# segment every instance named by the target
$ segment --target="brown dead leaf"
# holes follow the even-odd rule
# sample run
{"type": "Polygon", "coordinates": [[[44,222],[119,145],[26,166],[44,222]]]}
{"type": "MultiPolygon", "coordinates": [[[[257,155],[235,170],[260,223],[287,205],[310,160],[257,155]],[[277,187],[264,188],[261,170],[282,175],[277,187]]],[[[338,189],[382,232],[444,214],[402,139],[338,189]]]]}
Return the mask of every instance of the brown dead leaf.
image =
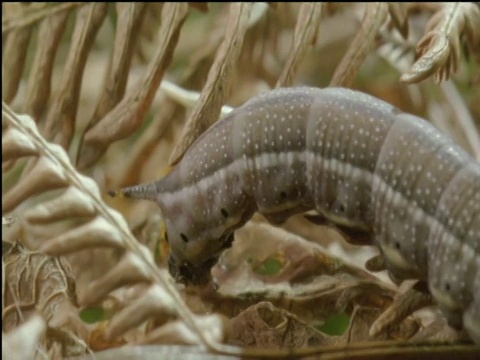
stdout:
{"type": "Polygon", "coordinates": [[[331,344],[335,344],[337,341],[335,337],[330,337],[316,330],[296,317],[295,315],[283,309],[275,307],[272,303],[264,301],[250,307],[245,310],[231,320],[231,334],[228,343],[234,345],[246,347],[247,346],[269,349],[284,348],[298,348],[331,344]]]}
{"type": "Polygon", "coordinates": [[[444,316],[437,311],[436,314],[437,316],[435,320],[426,326],[420,329],[420,331],[413,336],[409,341],[416,342],[424,341],[437,342],[447,342],[468,341],[468,337],[465,332],[461,332],[450,327],[444,316]]]}
{"type": "Polygon", "coordinates": [[[377,308],[378,313],[390,303],[395,292],[361,269],[350,266],[331,256],[319,246],[287,233],[283,230],[266,224],[250,222],[236,232],[236,240],[231,248],[223,254],[218,263],[212,270],[212,274],[218,288],[215,292],[205,292],[202,296],[205,302],[213,304],[213,310],[222,312],[229,316],[234,316],[245,307],[254,304],[257,299],[267,299],[277,306],[287,309],[304,321],[311,323],[321,323],[333,313],[345,312],[351,313],[356,306],[377,308]]]}
{"type": "Polygon", "coordinates": [[[415,319],[409,318],[402,322],[397,324],[374,335],[370,335],[369,332],[372,322],[380,316],[383,310],[367,306],[359,306],[354,308],[351,318],[349,328],[342,336],[343,340],[348,343],[354,342],[388,340],[388,339],[405,340],[410,338],[419,330],[420,326],[419,321],[415,319]]]}
{"type": "Polygon", "coordinates": [[[47,256],[37,252],[30,252],[17,243],[2,258],[2,263],[4,270],[3,292],[2,323],[3,332],[12,330],[32,314],[39,312],[47,322],[49,328],[54,329],[57,333],[57,346],[63,347],[63,353],[77,354],[78,341],[75,345],[70,344],[71,334],[75,334],[78,339],[86,340],[88,333],[86,328],[79,318],[77,313],[75,287],[69,264],[63,260],[47,256]]]}

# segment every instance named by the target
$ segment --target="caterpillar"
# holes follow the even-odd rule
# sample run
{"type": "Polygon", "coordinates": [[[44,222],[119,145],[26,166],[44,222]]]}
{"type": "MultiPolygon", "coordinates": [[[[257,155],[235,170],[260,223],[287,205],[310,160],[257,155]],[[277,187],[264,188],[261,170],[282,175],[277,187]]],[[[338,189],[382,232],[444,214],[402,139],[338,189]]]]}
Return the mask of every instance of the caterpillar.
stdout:
{"type": "Polygon", "coordinates": [[[430,292],[451,325],[464,327],[474,341],[480,344],[480,165],[442,132],[423,119],[403,112],[388,103],[360,92],[342,88],[315,88],[299,87],[273,90],[250,100],[216,123],[200,136],[170,174],[158,181],[121,190],[126,197],[155,200],[158,204],[165,220],[170,247],[169,271],[176,280],[188,284],[201,284],[208,281],[211,269],[223,250],[231,246],[234,230],[242,226],[256,212],[262,213],[272,224],[280,224],[293,214],[310,210],[318,212],[315,221],[336,225],[352,242],[378,245],[386,267],[392,277],[400,280],[415,278],[428,282],[430,292]]]}

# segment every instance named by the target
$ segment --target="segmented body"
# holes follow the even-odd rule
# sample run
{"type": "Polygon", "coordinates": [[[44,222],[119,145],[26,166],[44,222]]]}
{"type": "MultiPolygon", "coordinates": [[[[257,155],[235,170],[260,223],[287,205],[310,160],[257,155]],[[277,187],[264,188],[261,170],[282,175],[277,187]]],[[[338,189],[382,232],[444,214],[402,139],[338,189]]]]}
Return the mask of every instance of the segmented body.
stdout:
{"type": "Polygon", "coordinates": [[[464,326],[475,341],[480,342],[480,165],[446,136],[423,119],[402,112],[385,102],[362,93],[342,88],[292,88],[274,90],[251,100],[214,125],[195,142],[172,173],[155,183],[124,189],[126,196],[154,199],[159,203],[165,220],[171,248],[170,271],[180,281],[197,283],[203,281],[222,250],[231,244],[233,230],[241,226],[257,211],[263,214],[273,223],[280,223],[293,214],[314,208],[322,217],[345,228],[371,235],[371,243],[379,246],[389,272],[398,279],[416,278],[428,280],[430,290],[451,323],[464,326]]]}

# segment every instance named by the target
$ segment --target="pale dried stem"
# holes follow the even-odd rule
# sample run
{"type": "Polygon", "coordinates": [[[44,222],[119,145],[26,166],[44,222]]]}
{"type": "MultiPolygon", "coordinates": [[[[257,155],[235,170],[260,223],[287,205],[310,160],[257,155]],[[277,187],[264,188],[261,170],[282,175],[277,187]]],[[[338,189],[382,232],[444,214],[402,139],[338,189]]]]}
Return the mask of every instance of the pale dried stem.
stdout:
{"type": "Polygon", "coordinates": [[[355,37],[346,53],[337,68],[329,85],[333,87],[337,86],[346,87],[351,87],[358,73],[363,62],[375,45],[375,39],[380,29],[386,18],[388,11],[388,3],[369,3],[366,5],[365,16],[360,30],[355,37]]]}
{"type": "Polygon", "coordinates": [[[315,42],[319,28],[322,12],[323,3],[303,3],[301,4],[293,37],[293,41],[289,56],[275,87],[285,87],[292,86],[295,80],[298,68],[307,51],[315,42]]]}
{"type": "Polygon", "coordinates": [[[170,165],[177,163],[182,157],[186,151],[199,135],[205,131],[212,123],[216,121],[223,103],[230,91],[233,71],[241,51],[246,30],[248,29],[250,13],[253,5],[249,3],[231,3],[228,25],[226,30],[225,37],[218,51],[214,62],[210,70],[208,77],[207,82],[203,88],[199,102],[193,111],[185,127],[182,135],[179,141],[173,150],[169,161],[170,165]]]}

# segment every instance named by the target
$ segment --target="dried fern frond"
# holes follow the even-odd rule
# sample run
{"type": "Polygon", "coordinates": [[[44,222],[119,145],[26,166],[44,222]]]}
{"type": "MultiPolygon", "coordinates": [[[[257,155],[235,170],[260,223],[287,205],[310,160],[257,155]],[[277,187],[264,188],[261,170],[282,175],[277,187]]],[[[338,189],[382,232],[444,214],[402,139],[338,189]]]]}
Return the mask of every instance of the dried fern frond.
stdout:
{"type": "MultiPolygon", "coordinates": [[[[21,180],[18,185],[5,194],[3,205],[3,212],[9,212],[32,196],[53,189],[68,189],[60,197],[46,203],[41,203],[28,210],[25,217],[28,225],[33,226],[37,223],[53,222],[73,216],[88,217],[86,221],[50,239],[40,246],[40,251],[55,255],[63,255],[78,252],[85,249],[103,247],[112,247],[124,250],[124,255],[111,271],[94,281],[90,280],[84,289],[79,289],[79,304],[86,305],[98,302],[111,291],[131,282],[146,282],[159,287],[161,296],[150,296],[146,293],[146,298],[138,300],[151,304],[139,318],[143,321],[155,314],[161,313],[166,321],[173,317],[181,316],[202,344],[210,344],[216,340],[205,338],[205,334],[171,282],[168,275],[157,268],[148,249],[138,243],[132,235],[124,219],[115,211],[106,206],[95,183],[79,173],[74,169],[65,152],[60,146],[46,142],[39,133],[33,120],[27,116],[18,116],[9,109],[7,105],[3,104],[2,112],[10,147],[16,147],[19,151],[10,151],[10,158],[34,153],[39,159],[27,177],[21,180]],[[65,200],[73,210],[65,212],[59,212],[56,206],[65,200]]],[[[133,325],[130,317],[112,323],[116,335],[120,329],[127,330],[133,325]]],[[[76,264],[72,258],[72,264],[76,277],[88,270],[84,268],[74,268],[76,264]]],[[[218,334],[222,334],[224,330],[218,329],[218,334]]]]}
{"type": "Polygon", "coordinates": [[[434,78],[437,83],[445,79],[448,79],[453,72],[457,71],[460,61],[462,46],[469,53],[475,56],[480,56],[480,7],[474,3],[466,3],[456,2],[454,3],[443,3],[442,7],[430,20],[427,25],[426,33],[417,45],[417,53],[418,59],[412,66],[409,71],[402,75],[401,81],[409,83],[413,83],[418,82],[434,74],[434,78]]]}
{"type": "Polygon", "coordinates": [[[145,72],[143,78],[132,91],[93,127],[86,132],[83,144],[79,151],[78,165],[81,169],[90,166],[100,157],[111,143],[132,134],[141,124],[151,104],[158,87],[171,60],[178,38],[181,27],[188,13],[188,6],[183,3],[168,3],[163,7],[162,16],[163,21],[159,31],[161,35],[155,55],[145,72]]]}
{"type": "Polygon", "coordinates": [[[228,25],[225,37],[218,51],[214,62],[209,72],[208,78],[201,95],[199,102],[193,111],[186,125],[181,138],[173,150],[169,162],[171,166],[180,160],[184,153],[197,137],[206,130],[213,120],[217,119],[223,103],[231,88],[231,74],[242,49],[244,35],[248,28],[250,15],[252,4],[244,3],[235,3],[230,5],[230,11],[228,25]]]}
{"type": "Polygon", "coordinates": [[[374,41],[380,28],[386,19],[388,11],[388,7],[387,3],[369,3],[365,5],[365,14],[362,23],[361,31],[355,37],[339,65],[338,65],[330,82],[330,86],[339,86],[350,87],[357,75],[361,65],[374,46],[374,41]]]}

